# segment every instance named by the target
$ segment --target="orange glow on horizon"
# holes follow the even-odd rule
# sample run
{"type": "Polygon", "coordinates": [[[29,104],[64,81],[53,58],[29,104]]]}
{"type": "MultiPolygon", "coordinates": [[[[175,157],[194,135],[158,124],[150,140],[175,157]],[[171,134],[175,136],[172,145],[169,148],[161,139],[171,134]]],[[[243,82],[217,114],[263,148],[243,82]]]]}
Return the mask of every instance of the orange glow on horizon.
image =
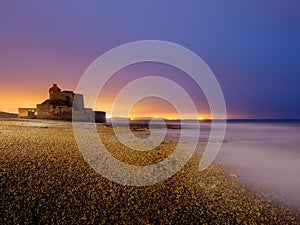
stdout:
{"type": "MultiPolygon", "coordinates": [[[[155,97],[151,97],[145,98],[136,103],[131,109],[128,115],[121,113],[115,112],[112,117],[112,108],[113,100],[112,95],[105,99],[103,95],[102,98],[97,102],[96,106],[96,110],[106,111],[107,117],[109,119],[113,117],[120,117],[127,118],[132,120],[144,118],[160,118],[172,120],[180,119],[180,115],[177,112],[174,106],[173,107],[170,103],[163,99],[155,97]]],[[[181,119],[192,119],[201,120],[210,119],[211,115],[205,111],[200,114],[196,115],[187,114],[183,114],[181,119]]]]}
{"type": "MultiPolygon", "coordinates": [[[[46,85],[40,85],[35,88],[28,87],[27,85],[22,85],[18,83],[10,88],[7,86],[3,87],[0,98],[0,111],[13,113],[17,113],[19,108],[35,108],[37,104],[39,104],[48,99],[48,90],[52,84],[46,85]]],[[[181,118],[180,117],[175,108],[175,107],[165,100],[155,97],[149,97],[141,100],[134,105],[130,111],[128,115],[119,114],[113,115],[119,117],[127,117],[132,119],[149,118],[161,118],[168,119],[172,120],[177,119],[197,119],[201,120],[210,118],[210,115],[204,111],[196,117],[188,114],[183,114],[181,118]]],[[[114,95],[110,92],[98,99],[97,103],[94,109],[101,111],[106,111],[107,117],[108,119],[112,117],[112,112],[111,112],[113,100],[114,95]]],[[[87,104],[88,100],[84,97],[85,107],[94,107],[87,104]]],[[[58,85],[61,86],[58,81],[58,85]]]]}
{"type": "Polygon", "coordinates": [[[37,104],[39,104],[43,102],[47,97],[45,98],[41,96],[37,96],[33,94],[32,95],[26,94],[20,95],[13,93],[8,93],[10,94],[5,95],[10,97],[8,98],[4,98],[6,97],[4,96],[0,98],[0,111],[13,113],[17,113],[18,112],[18,108],[35,108],[37,104]]]}

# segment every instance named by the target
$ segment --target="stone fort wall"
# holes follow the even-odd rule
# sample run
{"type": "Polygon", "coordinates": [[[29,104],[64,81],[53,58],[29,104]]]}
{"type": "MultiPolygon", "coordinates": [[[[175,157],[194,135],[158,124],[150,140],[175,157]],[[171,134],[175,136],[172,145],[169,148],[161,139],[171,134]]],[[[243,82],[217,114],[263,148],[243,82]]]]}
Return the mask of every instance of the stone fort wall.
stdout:
{"type": "Polygon", "coordinates": [[[72,108],[67,106],[57,106],[47,103],[45,104],[38,104],[37,107],[37,113],[36,118],[41,119],[47,119],[66,120],[71,120],[72,118],[72,108]]]}
{"type": "Polygon", "coordinates": [[[21,118],[35,118],[36,116],[36,108],[18,108],[18,117],[21,118]]]}
{"type": "Polygon", "coordinates": [[[75,121],[94,122],[102,123],[106,122],[106,113],[101,111],[94,111],[88,108],[84,108],[84,104],[83,95],[75,93],[72,91],[62,91],[57,85],[58,84],[54,84],[49,90],[49,99],[40,104],[37,104],[37,109],[31,108],[19,108],[18,116],[24,118],[52,119],[53,120],[67,120],[72,121],[72,116],[75,121]]]}

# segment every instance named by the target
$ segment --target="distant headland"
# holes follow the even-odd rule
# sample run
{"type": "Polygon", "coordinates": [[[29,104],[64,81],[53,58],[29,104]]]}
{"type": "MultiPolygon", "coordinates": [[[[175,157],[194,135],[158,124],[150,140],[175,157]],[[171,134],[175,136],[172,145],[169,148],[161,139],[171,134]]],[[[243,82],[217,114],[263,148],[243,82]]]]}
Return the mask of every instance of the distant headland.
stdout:
{"type": "Polygon", "coordinates": [[[0,111],[0,118],[14,118],[18,117],[18,114],[5,112],[0,111]]]}

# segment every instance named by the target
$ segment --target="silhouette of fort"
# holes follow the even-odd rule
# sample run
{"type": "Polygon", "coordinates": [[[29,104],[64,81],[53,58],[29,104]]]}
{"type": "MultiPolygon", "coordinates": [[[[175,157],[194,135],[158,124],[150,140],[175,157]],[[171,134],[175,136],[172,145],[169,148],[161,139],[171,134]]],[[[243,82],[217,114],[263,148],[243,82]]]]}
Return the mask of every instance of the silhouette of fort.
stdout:
{"type": "Polygon", "coordinates": [[[58,84],[54,84],[49,90],[49,98],[39,105],[38,103],[36,108],[18,108],[18,118],[33,118],[42,119],[65,120],[72,120],[72,116],[74,121],[93,122],[102,123],[106,122],[106,113],[102,111],[94,111],[89,108],[84,108],[84,104],[83,95],[75,93],[72,91],[61,90],[57,85],[58,84]]]}

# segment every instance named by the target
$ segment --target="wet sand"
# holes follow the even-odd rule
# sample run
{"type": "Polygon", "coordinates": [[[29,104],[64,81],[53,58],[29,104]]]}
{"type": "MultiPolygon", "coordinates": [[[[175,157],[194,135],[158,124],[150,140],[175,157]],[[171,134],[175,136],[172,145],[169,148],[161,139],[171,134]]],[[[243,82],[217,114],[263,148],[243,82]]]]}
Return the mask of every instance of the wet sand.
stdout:
{"type": "MultiPolygon", "coordinates": [[[[66,122],[30,120],[2,119],[0,123],[0,164],[1,218],[2,224],[125,224],[300,224],[296,219],[297,215],[291,210],[275,204],[272,200],[258,194],[238,182],[228,169],[220,164],[214,164],[207,170],[199,172],[197,167],[200,157],[198,152],[193,156],[188,164],[174,176],[163,182],[148,186],[140,187],[133,187],[117,184],[97,174],[84,160],[76,145],[71,124],[66,122]]],[[[111,154],[123,161],[134,164],[155,163],[165,158],[172,150],[177,143],[168,139],[152,153],[145,152],[137,156],[129,150],[125,151],[115,138],[112,129],[99,125],[98,130],[100,136],[107,146],[111,154]]],[[[136,132],[137,136],[146,136],[144,132],[136,132]]]]}

